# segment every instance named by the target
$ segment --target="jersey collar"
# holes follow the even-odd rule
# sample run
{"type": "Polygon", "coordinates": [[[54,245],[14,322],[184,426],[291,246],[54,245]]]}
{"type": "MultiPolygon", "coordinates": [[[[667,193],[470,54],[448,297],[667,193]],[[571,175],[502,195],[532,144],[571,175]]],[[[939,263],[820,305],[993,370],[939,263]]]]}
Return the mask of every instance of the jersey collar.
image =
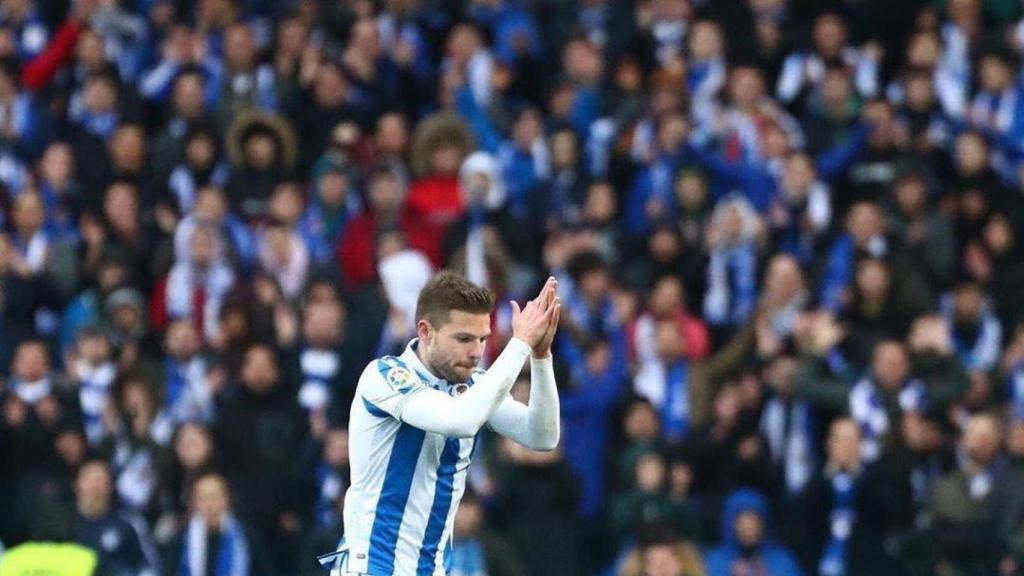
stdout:
{"type": "Polygon", "coordinates": [[[408,366],[428,385],[436,389],[446,384],[445,380],[434,375],[423,363],[416,352],[416,348],[419,342],[418,338],[413,338],[407,345],[400,358],[408,366]]]}

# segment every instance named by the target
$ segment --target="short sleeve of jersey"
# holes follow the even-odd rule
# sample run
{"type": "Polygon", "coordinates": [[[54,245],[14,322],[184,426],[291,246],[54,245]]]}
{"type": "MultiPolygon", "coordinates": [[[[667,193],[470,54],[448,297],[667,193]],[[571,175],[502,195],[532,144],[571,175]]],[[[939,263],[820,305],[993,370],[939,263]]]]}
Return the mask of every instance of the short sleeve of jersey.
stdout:
{"type": "Polygon", "coordinates": [[[405,403],[410,396],[426,388],[426,384],[409,368],[397,358],[388,356],[377,360],[367,367],[362,376],[359,388],[362,403],[372,416],[383,417],[390,416],[400,420],[405,403]]]}

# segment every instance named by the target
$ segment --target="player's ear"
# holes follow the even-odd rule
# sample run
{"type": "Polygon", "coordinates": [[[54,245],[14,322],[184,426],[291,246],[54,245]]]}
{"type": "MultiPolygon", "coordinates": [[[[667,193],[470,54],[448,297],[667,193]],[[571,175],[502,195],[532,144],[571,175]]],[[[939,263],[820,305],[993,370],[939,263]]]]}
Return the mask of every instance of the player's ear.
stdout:
{"type": "Polygon", "coordinates": [[[429,343],[435,331],[428,321],[424,319],[421,319],[417,321],[416,329],[417,327],[417,335],[420,341],[429,343]]]}

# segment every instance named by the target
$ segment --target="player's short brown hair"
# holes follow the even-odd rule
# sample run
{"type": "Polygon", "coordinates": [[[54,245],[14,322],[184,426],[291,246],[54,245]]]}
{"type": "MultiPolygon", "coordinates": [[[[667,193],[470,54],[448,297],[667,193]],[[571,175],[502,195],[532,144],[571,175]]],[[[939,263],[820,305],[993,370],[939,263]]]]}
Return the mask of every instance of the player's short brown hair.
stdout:
{"type": "Polygon", "coordinates": [[[456,310],[473,314],[490,314],[494,304],[494,295],[487,289],[476,285],[455,272],[446,270],[437,274],[424,286],[419,295],[416,308],[416,321],[426,320],[436,329],[448,321],[450,311],[456,310]]]}

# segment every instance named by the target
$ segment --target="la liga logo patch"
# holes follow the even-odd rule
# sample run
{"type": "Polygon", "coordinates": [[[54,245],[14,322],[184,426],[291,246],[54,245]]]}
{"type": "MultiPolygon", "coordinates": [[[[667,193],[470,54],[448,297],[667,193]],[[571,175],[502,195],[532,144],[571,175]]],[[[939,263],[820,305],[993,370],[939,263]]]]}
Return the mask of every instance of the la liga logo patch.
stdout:
{"type": "Polygon", "coordinates": [[[388,371],[386,375],[386,381],[391,388],[400,393],[404,394],[411,390],[416,384],[416,377],[407,369],[400,367],[395,367],[388,371]]]}

